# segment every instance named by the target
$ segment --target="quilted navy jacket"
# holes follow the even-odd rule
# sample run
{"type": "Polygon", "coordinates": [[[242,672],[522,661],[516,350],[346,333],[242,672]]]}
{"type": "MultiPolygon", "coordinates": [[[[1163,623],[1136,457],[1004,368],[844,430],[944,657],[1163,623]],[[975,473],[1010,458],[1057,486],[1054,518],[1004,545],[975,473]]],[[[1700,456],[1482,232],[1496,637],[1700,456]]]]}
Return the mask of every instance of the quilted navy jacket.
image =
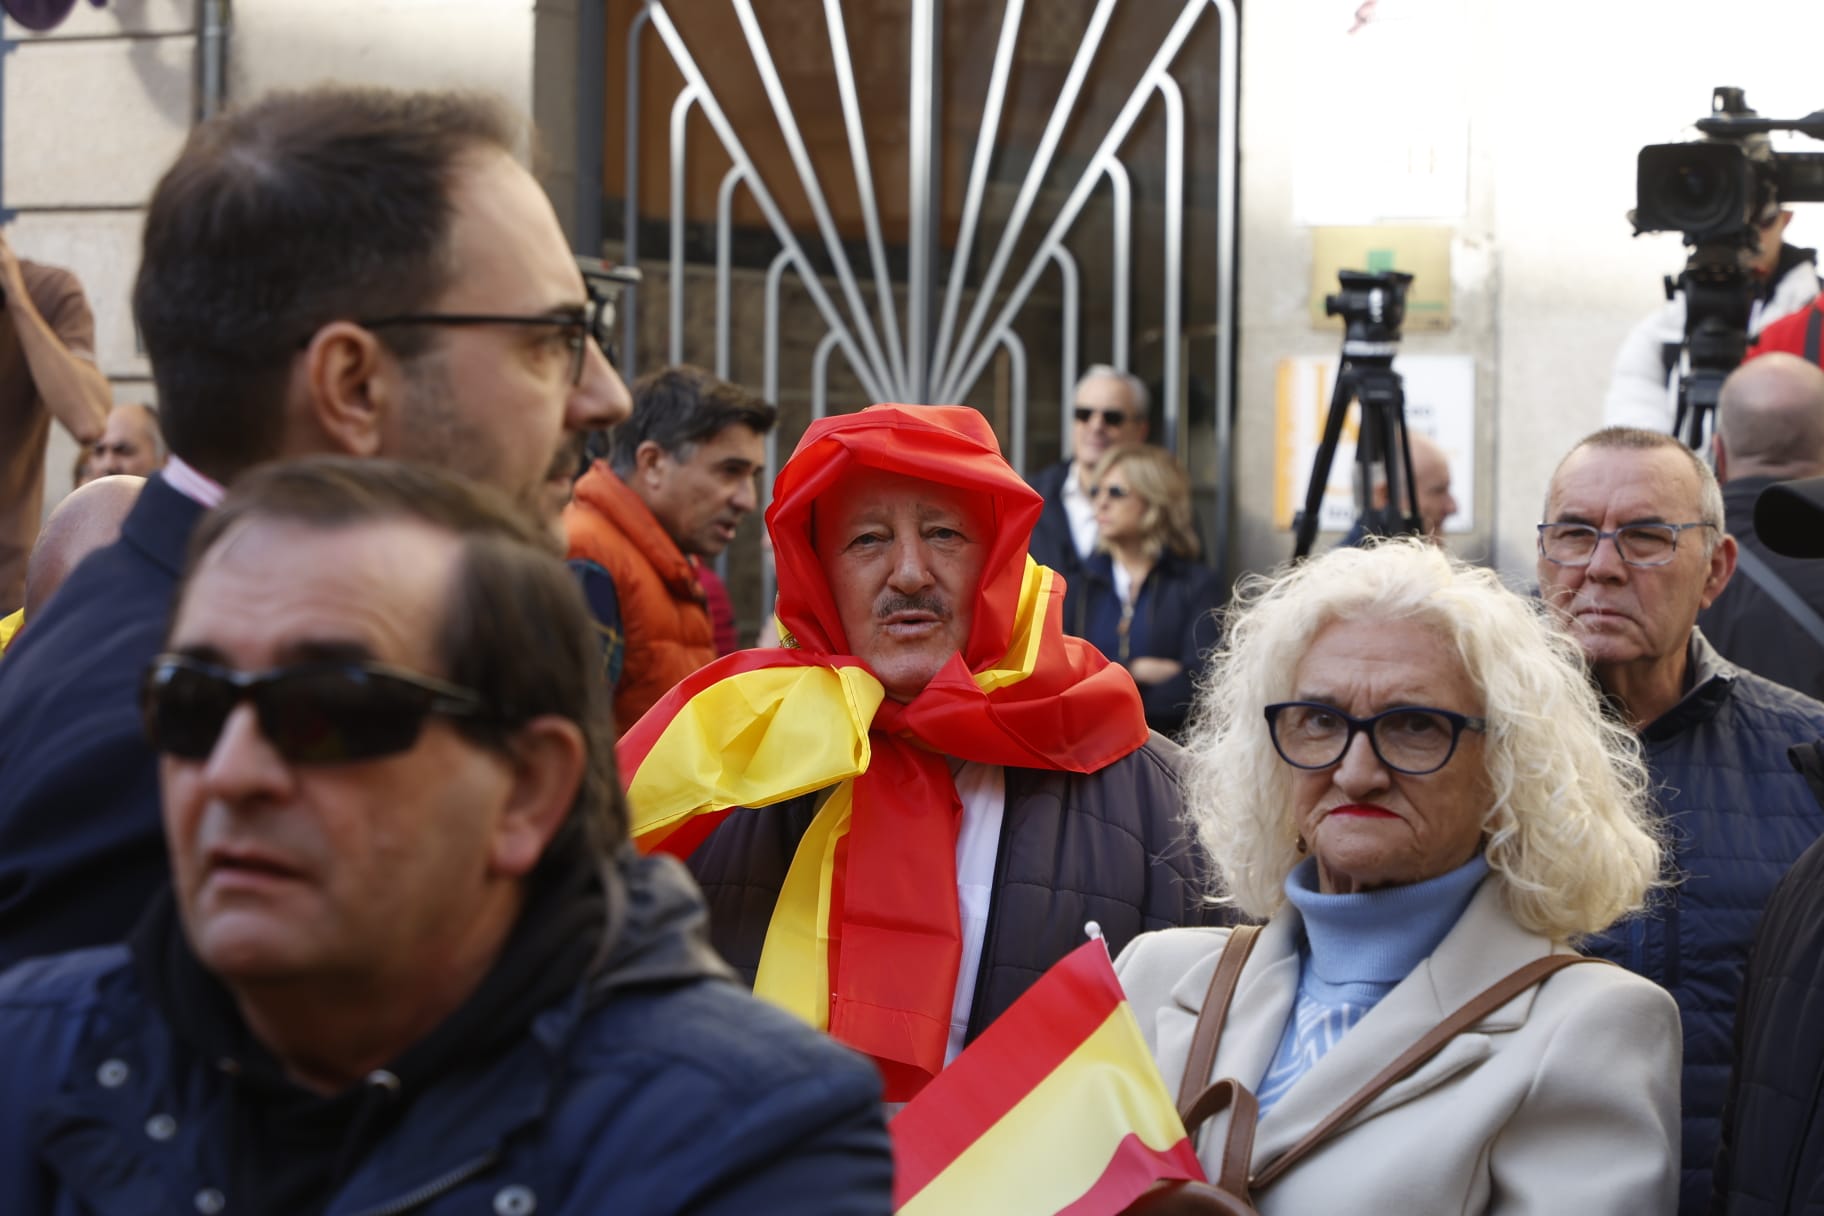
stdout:
{"type": "Polygon", "coordinates": [[[1703,1213],[1710,1198],[1710,1175],[1729,1075],[1732,1030],[1742,972],[1764,904],[1788,868],[1824,830],[1824,813],[1786,754],[1791,746],[1824,737],[1824,704],[1728,664],[1694,630],[1691,648],[1692,689],[1676,706],[1640,733],[1671,845],[1675,886],[1662,893],[1648,915],[1622,922],[1585,947],[1666,987],[1678,1001],[1684,1030],[1681,1214],[1703,1213]]]}
{"type": "MultiPolygon", "coordinates": [[[[875,1069],[856,1055],[740,990],[702,943],[702,901],[674,861],[625,862],[629,893],[603,962],[572,997],[538,1015],[529,1036],[394,1102],[410,1102],[391,1131],[368,1148],[327,1207],[327,1216],[444,1216],[492,1212],[506,1216],[809,1213],[866,1216],[891,1209],[891,1163],[875,1069]]],[[[230,1137],[223,1123],[234,1078],[181,1045],[141,994],[125,947],[108,947],[27,962],[0,978],[0,1206],[8,1216],[125,1216],[238,1210],[221,1189],[230,1137]]]]}
{"type": "Polygon", "coordinates": [[[1092,555],[1067,587],[1063,613],[1064,631],[1092,642],[1108,660],[1130,666],[1132,658],[1157,657],[1178,661],[1182,672],[1169,680],[1139,686],[1149,728],[1176,737],[1190,711],[1197,681],[1201,679],[1220,637],[1216,611],[1222,602],[1222,588],[1215,571],[1169,552],[1162,554],[1140,588],[1129,638],[1130,654],[1126,661],[1120,655],[1119,625],[1122,605],[1114,585],[1112,557],[1105,551],[1092,555]]]}

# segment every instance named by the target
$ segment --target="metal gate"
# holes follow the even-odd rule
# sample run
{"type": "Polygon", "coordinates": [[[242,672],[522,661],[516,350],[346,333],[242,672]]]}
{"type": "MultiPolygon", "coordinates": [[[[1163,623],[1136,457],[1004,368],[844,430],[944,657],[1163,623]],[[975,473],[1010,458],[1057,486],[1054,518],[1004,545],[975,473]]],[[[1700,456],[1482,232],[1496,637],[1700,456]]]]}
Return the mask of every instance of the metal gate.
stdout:
{"type": "MultiPolygon", "coordinates": [[[[1131,356],[1134,189],[1123,149],[1148,106],[1160,106],[1165,142],[1161,198],[1160,440],[1183,459],[1187,454],[1185,343],[1193,336],[1211,343],[1209,435],[1213,460],[1192,474],[1213,499],[1206,517],[1218,573],[1225,573],[1232,440],[1237,66],[1239,41],[1233,0],[1180,0],[1126,97],[1093,135],[1093,151],[1062,167],[1069,188],[1053,187],[1049,210],[1042,199],[1068,127],[1088,121],[1084,87],[1114,46],[1110,25],[1122,6],[1144,6],[1147,18],[1173,9],[1175,0],[1096,0],[1023,174],[998,166],[1013,196],[1003,209],[986,206],[1018,46],[1041,29],[1046,0],[1004,0],[953,240],[944,244],[936,176],[944,156],[941,105],[943,0],[907,0],[906,223],[902,276],[892,275],[843,0],[821,0],[821,35],[827,37],[852,171],[853,194],[840,199],[861,217],[866,240],[845,243],[753,0],[645,0],[627,29],[624,259],[633,264],[657,251],[641,248],[642,52],[655,37],[683,79],[669,109],[668,362],[682,362],[686,353],[686,192],[691,112],[705,119],[729,161],[716,192],[714,346],[712,364],[719,377],[731,376],[732,215],[738,191],[752,197],[777,248],[765,275],[762,395],[780,398],[781,289],[788,270],[807,293],[825,330],[808,368],[811,416],[827,412],[829,361],[838,352],[873,401],[961,402],[1000,355],[1011,400],[1007,457],[1026,473],[1031,414],[1027,351],[1016,325],[1044,275],[1057,271],[1060,436],[1068,435],[1086,291],[1106,290],[1111,323],[1107,362],[1127,371],[1131,356]],[[1196,268],[1215,282],[1210,313],[1187,322],[1184,312],[1186,101],[1173,64],[1194,28],[1207,19],[1217,30],[1213,263],[1196,268]],[[765,94],[765,112],[730,115],[680,31],[673,13],[701,22],[712,5],[721,20],[732,17],[765,94]],[[1108,190],[1112,231],[1106,284],[1088,282],[1066,240],[1098,190],[1108,190]],[[777,199],[783,188],[801,192],[813,222],[793,226],[777,199]],[[786,151],[763,165],[749,148],[758,134],[786,151]]],[[[630,380],[636,369],[637,301],[624,307],[623,365],[630,380]]],[[[793,35],[803,37],[819,0],[789,0],[793,35]]],[[[776,438],[769,435],[767,487],[779,463],[776,438]]]]}

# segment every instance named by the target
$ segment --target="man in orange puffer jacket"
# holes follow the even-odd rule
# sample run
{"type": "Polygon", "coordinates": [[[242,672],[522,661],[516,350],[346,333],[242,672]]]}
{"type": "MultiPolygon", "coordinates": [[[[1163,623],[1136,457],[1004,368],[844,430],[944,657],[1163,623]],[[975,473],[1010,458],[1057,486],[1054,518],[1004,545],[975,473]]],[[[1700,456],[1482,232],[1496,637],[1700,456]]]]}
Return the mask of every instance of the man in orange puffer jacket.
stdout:
{"type": "Polygon", "coordinates": [[[579,576],[595,617],[609,639],[605,666],[618,727],[624,731],[677,682],[716,657],[711,620],[698,577],[697,560],[715,557],[732,541],[740,520],[757,506],[757,477],[764,464],[764,437],[776,421],[775,407],[699,368],[679,364],[647,375],[633,386],[634,413],[614,430],[610,458],[595,463],[578,482],[564,517],[569,562],[579,576]]]}

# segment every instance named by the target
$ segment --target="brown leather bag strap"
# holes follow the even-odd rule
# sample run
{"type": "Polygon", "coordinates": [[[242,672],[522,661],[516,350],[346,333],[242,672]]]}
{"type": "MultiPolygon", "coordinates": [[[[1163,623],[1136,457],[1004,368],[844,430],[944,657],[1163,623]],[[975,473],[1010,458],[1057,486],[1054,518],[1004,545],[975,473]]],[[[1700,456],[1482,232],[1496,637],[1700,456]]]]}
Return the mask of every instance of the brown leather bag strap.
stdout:
{"type": "Polygon", "coordinates": [[[1185,1123],[1192,1128],[1226,1109],[1234,1109],[1224,1144],[1220,1174],[1214,1182],[1217,1187],[1239,1199],[1247,1200],[1249,1193],[1248,1173],[1252,1157],[1253,1140],[1259,1117],[1257,1100],[1253,1093],[1233,1079],[1224,1079],[1213,1083],[1199,1094],[1186,1112],[1185,1123]]]}
{"type": "Polygon", "coordinates": [[[1500,979],[1466,1002],[1411,1046],[1284,1153],[1252,1179],[1252,1189],[1259,1190],[1272,1183],[1385,1090],[1426,1062],[1459,1033],[1479,1022],[1519,994],[1536,985],[1563,968],[1582,963],[1603,963],[1607,961],[1570,953],[1537,958],[1500,979]]]}
{"type": "Polygon", "coordinates": [[[1190,1108],[1204,1090],[1212,1068],[1228,1008],[1232,1000],[1239,977],[1259,933],[1259,926],[1243,925],[1232,929],[1218,961],[1195,1024],[1192,1044],[1181,1083],[1177,1105],[1189,1131],[1195,1132],[1196,1124],[1188,1117],[1190,1108]]]}

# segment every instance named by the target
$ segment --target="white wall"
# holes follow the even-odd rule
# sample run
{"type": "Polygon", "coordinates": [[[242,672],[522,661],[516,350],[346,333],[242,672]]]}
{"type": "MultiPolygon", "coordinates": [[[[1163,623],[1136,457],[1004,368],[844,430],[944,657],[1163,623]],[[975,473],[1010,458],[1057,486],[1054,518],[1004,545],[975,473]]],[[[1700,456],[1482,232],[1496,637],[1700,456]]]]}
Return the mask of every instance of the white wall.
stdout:
{"type": "MultiPolygon", "coordinates": [[[[1495,449],[1499,520],[1496,555],[1503,568],[1532,570],[1533,533],[1552,466],[1576,437],[1596,427],[1614,349],[1631,323],[1662,302],[1661,277],[1680,268],[1684,253],[1675,234],[1632,239],[1622,214],[1633,205],[1635,155],[1643,144],[1693,137],[1688,124],[1706,112],[1714,85],[1740,85],[1752,106],[1768,116],[1793,117],[1824,107],[1824,75],[1816,57],[1824,42],[1824,5],[1753,0],[1726,5],[1683,0],[1617,3],[1533,2],[1501,5],[1494,33],[1501,49],[1500,100],[1494,126],[1496,223],[1501,245],[1501,409],[1495,449]]],[[[1800,205],[1788,239],[1824,246],[1824,204],[1800,205]]]]}
{"type": "Polygon", "coordinates": [[[531,97],[532,0],[233,0],[234,23],[229,72],[230,96],[246,98],[276,88],[296,88],[328,81],[390,85],[403,88],[465,87],[497,92],[522,110],[529,110],[531,97]]]}
{"type": "MultiPolygon", "coordinates": [[[[1661,299],[1660,277],[1679,268],[1684,257],[1675,235],[1633,239],[1623,213],[1633,205],[1636,152],[1644,144],[1694,137],[1689,124],[1707,111],[1713,85],[1741,85],[1760,113],[1791,118],[1824,106],[1824,75],[1817,58],[1824,41],[1824,5],[1758,0],[1721,5],[1705,0],[1463,0],[1459,58],[1471,66],[1461,104],[1469,121],[1470,170],[1467,206],[1454,225],[1458,324],[1447,335],[1407,335],[1412,353],[1463,352],[1477,357],[1482,428],[1477,519],[1493,521],[1458,547],[1489,556],[1518,582],[1532,580],[1533,529],[1550,469],[1572,442],[1600,424],[1600,406],[1615,348],[1630,325],[1661,299]]],[[[1306,48],[1313,21],[1336,7],[1321,0],[1250,5],[1243,17],[1241,467],[1238,486],[1244,505],[1240,553],[1246,565],[1262,566],[1287,556],[1290,538],[1267,528],[1274,366],[1284,354],[1335,353],[1335,335],[1315,333],[1304,317],[1304,290],[1310,274],[1310,231],[1291,223],[1289,120],[1310,71],[1306,48]]],[[[1800,207],[1788,239],[1824,247],[1824,203],[1800,207]]],[[[1824,152],[1824,143],[1800,140],[1790,147],[1824,152]]],[[[1381,0],[1380,10],[1397,14],[1400,0],[1381,0]]]]}

